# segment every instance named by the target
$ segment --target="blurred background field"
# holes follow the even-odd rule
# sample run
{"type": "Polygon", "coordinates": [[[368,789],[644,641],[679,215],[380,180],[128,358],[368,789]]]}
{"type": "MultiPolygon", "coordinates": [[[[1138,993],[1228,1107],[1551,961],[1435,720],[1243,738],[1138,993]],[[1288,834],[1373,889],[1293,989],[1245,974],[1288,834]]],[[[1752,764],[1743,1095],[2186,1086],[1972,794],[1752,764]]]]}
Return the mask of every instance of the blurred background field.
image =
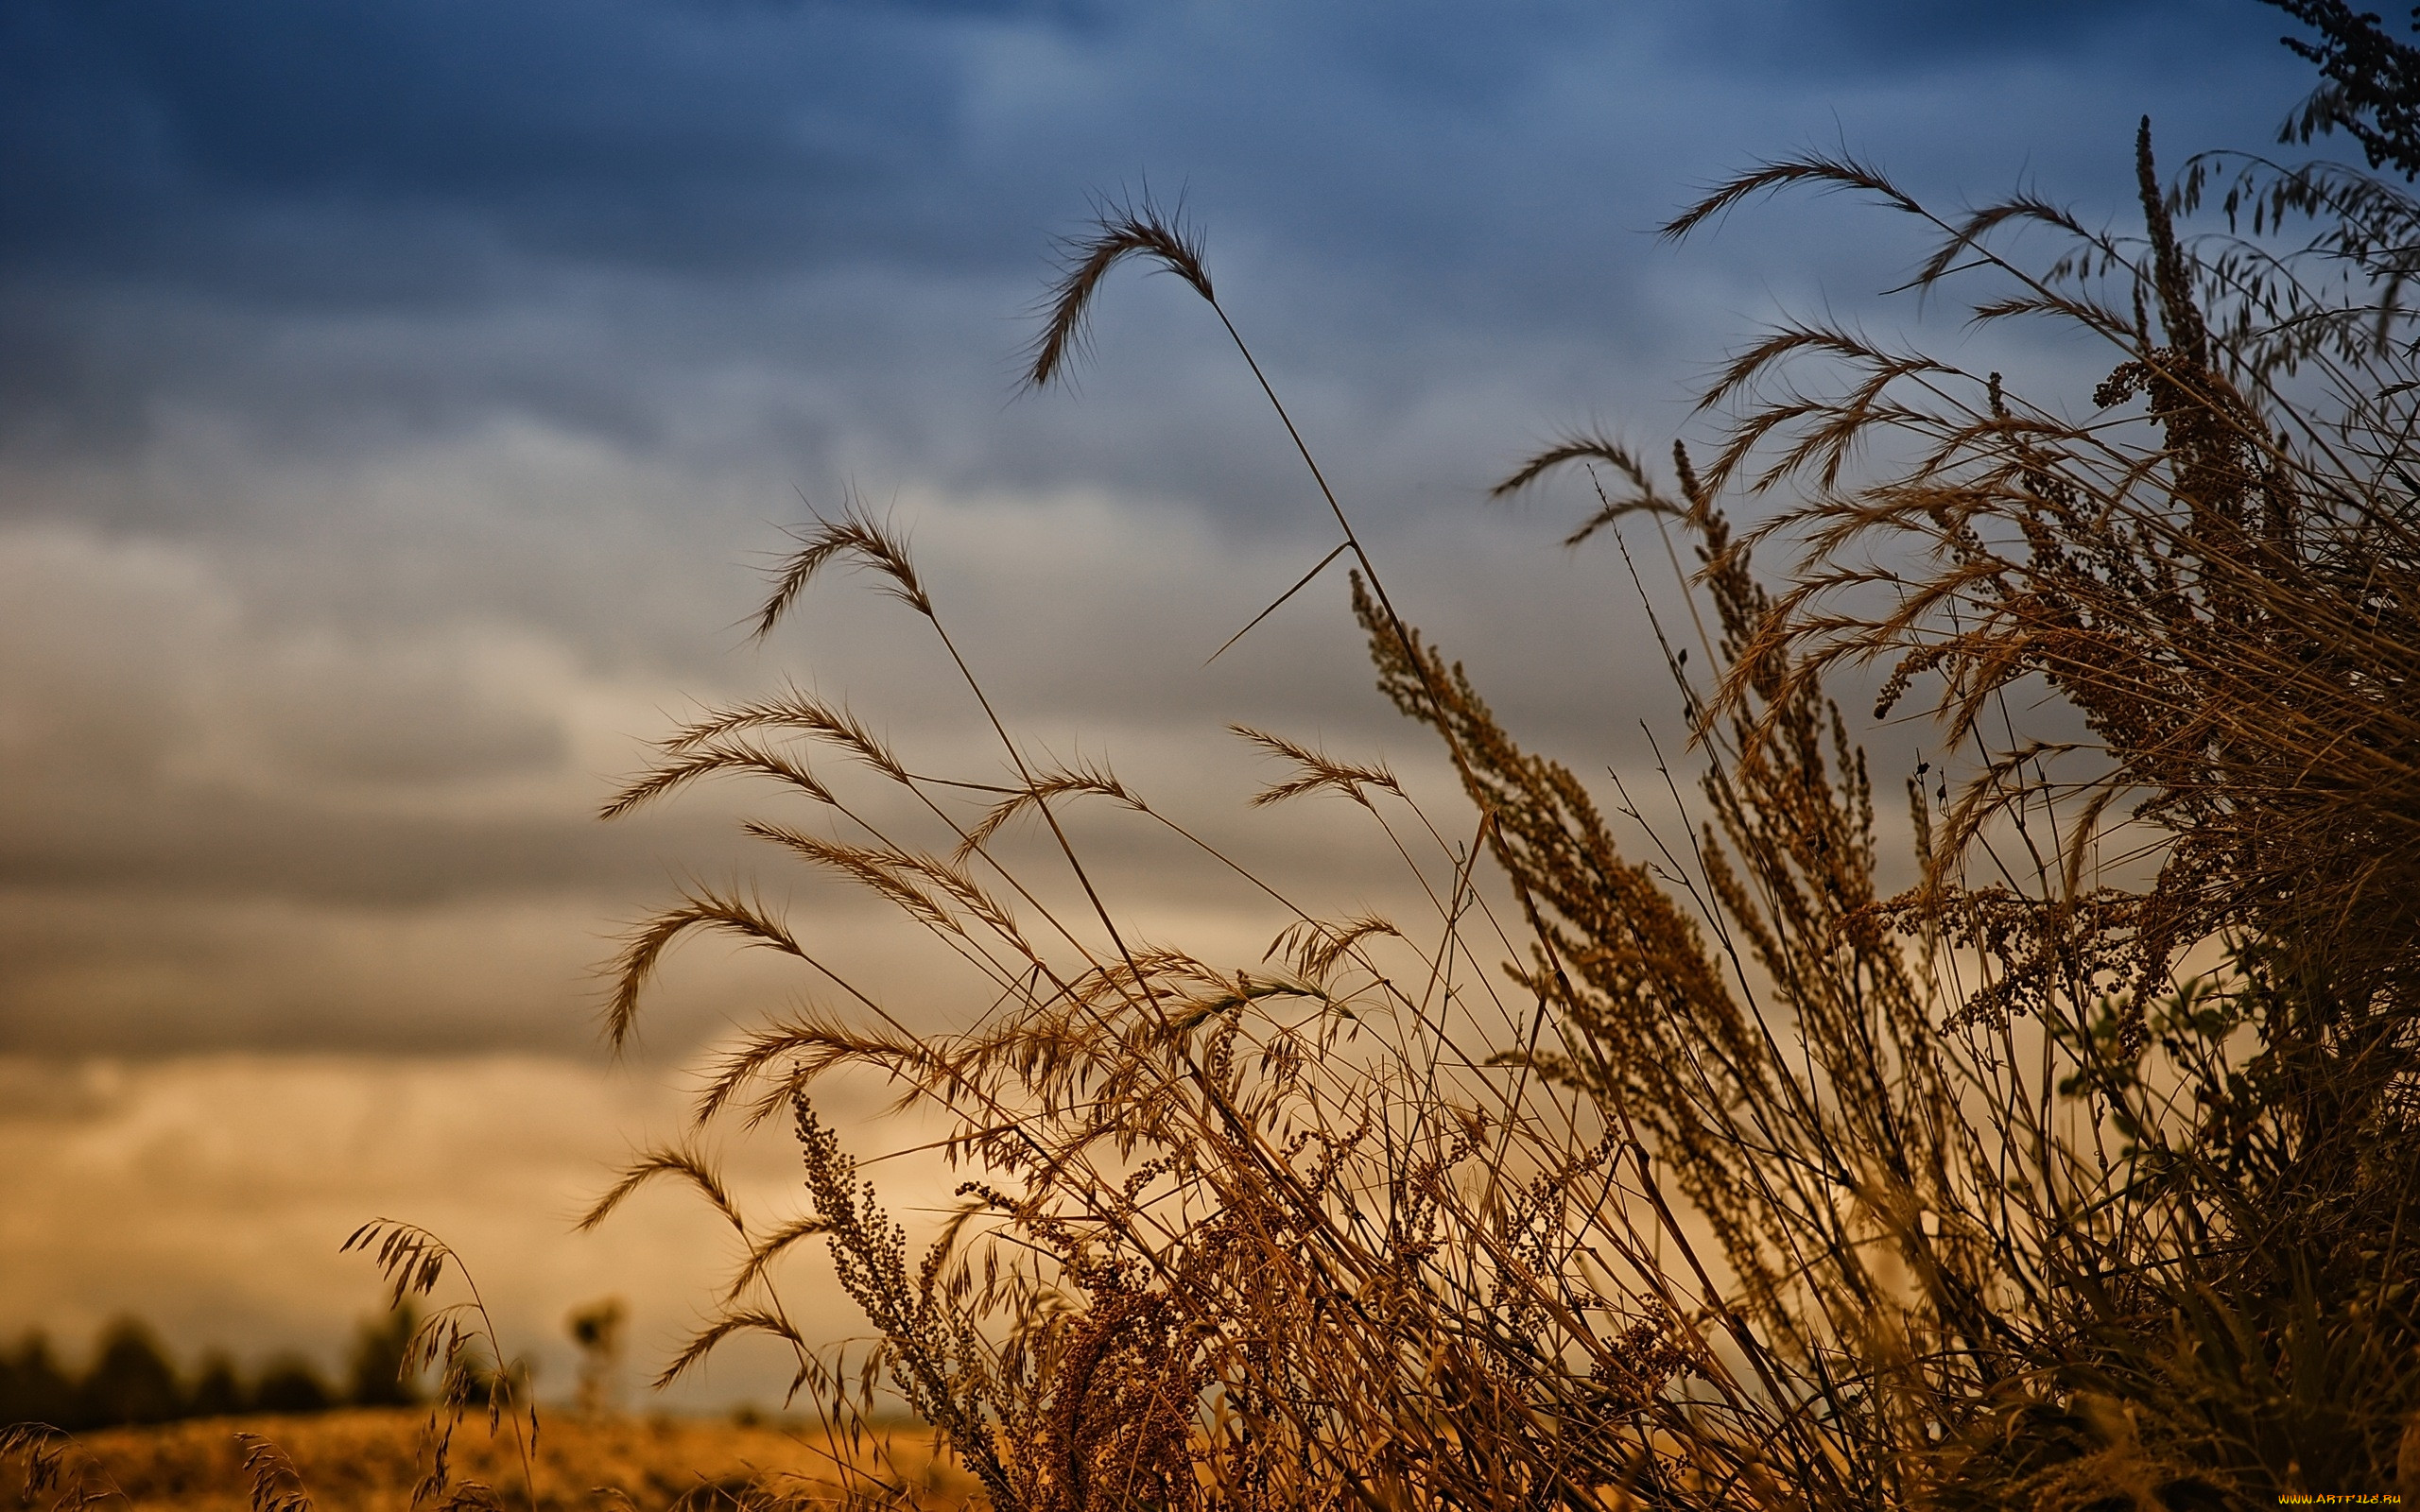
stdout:
{"type": "MultiPolygon", "coordinates": [[[[406,1512],[423,1467],[422,1438],[429,1418],[424,1408],[342,1408],[320,1414],[206,1418],[96,1431],[82,1436],[88,1450],[136,1507],[184,1512],[244,1512],[251,1504],[238,1430],[268,1437],[291,1456],[315,1504],[324,1512],[406,1512]]],[[[536,1504],[544,1509],[639,1507],[731,1505],[752,1486],[812,1493],[832,1478],[821,1434],[803,1425],[674,1418],[544,1416],[536,1450],[536,1504]]],[[[458,1429],[451,1450],[456,1481],[488,1484],[509,1506],[522,1506],[519,1465],[509,1429],[492,1437],[476,1416],[458,1429]]],[[[931,1463],[926,1435],[902,1430],[891,1445],[897,1463],[912,1476],[926,1475],[934,1505],[961,1502],[962,1476],[931,1463]]]]}
{"type": "MultiPolygon", "coordinates": [[[[431,1462],[433,1418],[425,1377],[405,1367],[406,1351],[420,1317],[410,1307],[358,1321],[339,1368],[331,1372],[299,1352],[242,1361],[216,1349],[185,1362],[142,1319],[121,1316],[88,1342],[31,1331],[0,1350],[0,1422],[44,1422],[74,1433],[88,1458],[78,1461],[87,1489],[119,1489],[135,1507],[247,1512],[253,1504],[241,1434],[267,1439],[293,1460],[303,1489],[321,1512],[406,1512],[431,1462]]],[[[723,1415],[624,1411],[627,1310],[611,1297],[572,1312],[563,1330],[579,1359],[575,1380],[533,1392],[526,1356],[510,1366],[516,1391],[539,1397],[532,1496],[527,1495],[510,1418],[492,1434],[483,1402],[468,1411],[447,1443],[448,1486],[429,1500],[437,1505],[472,1486],[486,1486],[508,1507],[646,1509],[735,1505],[752,1491],[817,1498],[838,1491],[826,1433],[810,1418],[744,1406],[723,1415]]],[[[873,1429],[908,1486],[924,1487],[937,1505],[963,1503],[967,1478],[934,1460],[924,1428],[873,1429]]],[[[0,1506],[50,1505],[49,1496],[26,1494],[21,1466],[0,1482],[0,1506]]]]}

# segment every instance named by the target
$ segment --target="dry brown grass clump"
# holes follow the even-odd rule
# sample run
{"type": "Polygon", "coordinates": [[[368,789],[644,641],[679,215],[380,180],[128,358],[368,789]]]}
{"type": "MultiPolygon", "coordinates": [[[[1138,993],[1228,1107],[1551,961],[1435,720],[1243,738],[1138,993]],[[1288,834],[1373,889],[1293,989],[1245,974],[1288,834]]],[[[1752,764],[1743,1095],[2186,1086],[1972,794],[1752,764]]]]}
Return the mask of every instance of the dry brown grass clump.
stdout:
{"type": "MultiPolygon", "coordinates": [[[[1115,1507],[2238,1505],[2393,1483],[2420,1396],[2409,1225],[2420,1166],[2411,1157],[2415,600],[2401,327],[2257,320],[2290,268],[2179,240],[2144,135],[2144,236],[2126,242],[2029,198],[1945,221],[1858,163],[1806,159],[1744,176],[1673,224],[1677,234],[1764,190],[1799,183],[1873,193],[1943,235],[1918,284],[1996,273],[1978,318],[2065,318],[2114,349],[2090,419],[2023,403],[1998,379],[1814,326],[1785,329],[1739,358],[1706,400],[1732,426],[1703,477],[1678,448],[1672,496],[1622,449],[1583,438],[1541,456],[1505,487],[1582,461],[1622,476],[1574,542],[1638,517],[1695,538],[1708,686],[1663,642],[1697,715],[1703,832],[1660,834],[1616,791],[1650,858],[1633,861],[1586,784],[1522,747],[1390,601],[1347,512],[1316,467],[1386,694],[1437,733],[1474,812],[1456,821],[1422,810],[1386,769],[1243,730],[1290,770],[1260,800],[1352,802],[1394,844],[1434,909],[1425,920],[1322,918],[1166,818],[1113,774],[1031,756],[990,700],[899,540],[855,514],[806,532],[758,621],[768,630],[829,565],[866,569],[941,641],[1015,774],[998,785],[922,774],[841,707],[796,693],[717,713],[676,733],[611,814],[717,773],[769,780],[829,823],[748,825],[806,864],[875,890],[992,982],[995,1006],[960,1035],[912,1035],[752,899],[700,890],[638,935],[624,958],[612,1023],[624,1034],[666,946],[701,929],[796,956],[839,996],[759,1032],[720,1068],[698,1111],[793,1125],[806,1168],[800,1211],[752,1223],[691,1151],[651,1155],[596,1211],[660,1175],[705,1192],[749,1246],[715,1322],[666,1375],[742,1331],[775,1335],[796,1351],[798,1387],[839,1422],[897,1399],[936,1428],[993,1507],[1059,1512],[1115,1507]],[[1252,880],[1273,905],[1268,956],[1232,967],[1134,936],[1058,817],[1103,801],[1252,880]],[[969,1179],[938,1243],[915,1255],[813,1103],[819,1078],[854,1066],[941,1120],[969,1179]],[[1921,881],[1883,893],[1867,764],[1825,690],[1847,665],[1880,659],[1886,707],[1929,689],[1936,755],[1910,784],[1921,881]],[[787,1321],[773,1283],[782,1256],[816,1239],[874,1332],[856,1355],[821,1353],[787,1321]],[[837,755],[922,816],[912,832],[817,767],[837,755]],[[1717,500],[1787,490],[1796,505],[1739,538],[1717,500]],[[2075,239],[2039,271],[1996,249],[2020,224],[2075,239]],[[1776,593],[1750,572],[1750,548],[1789,542],[1801,558],[1776,593]],[[1027,819],[1048,838],[1042,868],[1005,838],[1027,819]]],[[[1030,376],[1056,374],[1102,278],[1130,257],[1174,271],[1225,319],[1194,238],[1137,209],[1074,249],[1030,376]]]]}

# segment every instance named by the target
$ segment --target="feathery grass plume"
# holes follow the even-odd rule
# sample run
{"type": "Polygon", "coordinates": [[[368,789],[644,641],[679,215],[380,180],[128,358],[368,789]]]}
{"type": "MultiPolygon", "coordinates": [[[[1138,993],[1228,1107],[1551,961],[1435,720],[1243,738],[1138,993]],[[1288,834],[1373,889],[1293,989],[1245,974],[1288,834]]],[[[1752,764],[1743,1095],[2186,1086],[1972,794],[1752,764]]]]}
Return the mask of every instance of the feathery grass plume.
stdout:
{"type": "Polygon", "coordinates": [[[1380,935],[1403,939],[1402,931],[1386,919],[1367,915],[1337,922],[1307,920],[1291,925],[1275,938],[1263,958],[1289,957],[1303,977],[1313,982],[1324,981],[1362,940],[1380,935]]]}
{"type": "MultiPolygon", "coordinates": [[[[720,711],[668,736],[659,747],[667,757],[685,757],[702,746],[719,743],[740,732],[769,728],[793,731],[836,746],[895,782],[908,783],[912,778],[887,746],[850,712],[791,688],[782,696],[720,711]]],[[[648,786],[644,779],[625,792],[646,790],[640,801],[666,789],[648,786]]],[[[629,806],[617,799],[617,807],[603,816],[615,816],[629,806]]]]}
{"type": "Polygon", "coordinates": [[[596,1228],[630,1195],[657,1177],[680,1177],[699,1193],[745,1239],[747,1227],[709,1156],[696,1149],[676,1146],[648,1150],[628,1165],[614,1186],[597,1199],[576,1226],[580,1232],[596,1228]]]}
{"type": "Polygon", "coordinates": [[[1022,815],[1037,810],[1054,797],[1094,796],[1107,798],[1138,812],[1148,812],[1148,806],[1110,772],[1096,765],[1078,765],[1048,767],[1034,772],[1024,785],[1010,792],[963,833],[954,855],[961,862],[991,840],[995,833],[1022,815]]]}
{"type": "Polygon", "coordinates": [[[1203,259],[1200,235],[1185,224],[1182,205],[1171,211],[1162,211],[1147,197],[1129,203],[1104,201],[1098,209],[1092,232],[1067,241],[1062,249],[1063,270],[1046,303],[1041,330],[1029,347],[1030,359],[1023,379],[1027,387],[1041,388],[1064,376],[1068,362],[1084,349],[1092,301],[1108,274],[1121,262],[1140,256],[1180,278],[1215,307],[1217,300],[1203,259]]]}
{"type": "Polygon", "coordinates": [[[835,559],[847,560],[886,579],[885,592],[927,618],[932,608],[903,542],[883,524],[854,506],[836,521],[820,521],[813,528],[795,533],[799,548],[786,558],[775,575],[775,587],[754,620],[752,635],[761,640],[771,632],[813,577],[835,559]]]}
{"type": "Polygon", "coordinates": [[[1249,800],[1254,806],[1266,806],[1323,789],[1339,792],[1365,807],[1373,806],[1364,789],[1370,788],[1403,797],[1397,780],[1383,765],[1342,763],[1289,739],[1237,723],[1229,727],[1232,732],[1299,767],[1300,776],[1264,788],[1249,800]]]}
{"type": "Polygon", "coordinates": [[[1633,491],[1622,499],[1605,499],[1598,511],[1565,536],[1564,544],[1575,548],[1622,518],[1640,511],[1684,518],[1689,510],[1658,493],[1651,477],[1626,448],[1598,436],[1572,435],[1530,457],[1518,470],[1490,489],[1491,497],[1504,498],[1523,490],[1554,470],[1571,463],[1603,463],[1616,470],[1631,485],[1633,491]]]}
{"type": "Polygon", "coordinates": [[[629,785],[600,811],[600,817],[612,819],[705,776],[731,773],[771,777],[827,807],[838,803],[828,788],[804,765],[780,753],[745,740],[711,740],[687,747],[679,758],[651,770],[645,778],[629,785]]]}
{"type": "Polygon", "coordinates": [[[759,902],[698,887],[685,893],[681,903],[661,913],[631,936],[611,971],[615,984],[606,1013],[608,1039],[618,1050],[632,1035],[641,996],[666,951],[680,936],[701,928],[735,935],[753,945],[771,949],[803,960],[812,960],[796,939],[759,902]]]}
{"type": "MultiPolygon", "coordinates": [[[[1345,551],[1350,551],[1400,636],[1404,627],[1362,540],[1293,418],[1215,292],[1197,239],[1184,229],[1181,215],[1164,215],[1146,200],[1137,206],[1107,206],[1096,218],[1096,232],[1065,244],[1063,274],[1045,304],[1043,326],[1034,342],[1026,387],[1038,388],[1063,373],[1068,360],[1080,349],[1092,301],[1110,271],[1127,258],[1142,254],[1184,280],[1210,308],[1288,436],[1344,539],[1276,603],[1291,598],[1345,551]]],[[[1213,654],[1212,660],[1273,611],[1273,604],[1213,654]]]]}

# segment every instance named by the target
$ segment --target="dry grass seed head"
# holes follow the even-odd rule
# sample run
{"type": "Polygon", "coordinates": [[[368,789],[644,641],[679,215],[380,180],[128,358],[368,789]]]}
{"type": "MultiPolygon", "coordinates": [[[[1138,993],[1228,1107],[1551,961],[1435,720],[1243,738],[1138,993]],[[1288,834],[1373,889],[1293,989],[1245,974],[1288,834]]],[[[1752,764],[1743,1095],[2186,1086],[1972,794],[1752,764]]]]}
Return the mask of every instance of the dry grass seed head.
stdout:
{"type": "Polygon", "coordinates": [[[1069,363],[1084,347],[1091,303],[1110,271],[1125,259],[1140,255],[1157,265],[1157,269],[1177,275],[1215,307],[1217,299],[1203,262],[1200,236],[1185,225],[1182,205],[1164,213],[1147,198],[1129,203],[1105,203],[1099,208],[1092,233],[1069,240],[1062,249],[1062,274],[1044,303],[1042,330],[1033,341],[1024,381],[1028,387],[1040,388],[1063,376],[1069,363]]]}
{"type": "Polygon", "coordinates": [[[78,1512],[112,1502],[130,1508],[131,1502],[97,1460],[75,1436],[46,1423],[23,1422],[0,1427],[0,1460],[21,1460],[26,1468],[19,1501],[27,1505],[42,1503],[46,1512],[78,1512]]]}
{"type": "Polygon", "coordinates": [[[794,687],[778,696],[717,712],[680,730],[665,739],[658,747],[670,757],[684,757],[698,747],[751,730],[767,728],[791,730],[837,747],[902,785],[911,781],[906,767],[887,745],[847,708],[836,706],[794,687]]]}
{"type": "Polygon", "coordinates": [[[1366,915],[1341,920],[1298,920],[1279,935],[1264,954],[1264,960],[1287,957],[1305,979],[1314,983],[1326,981],[1340,960],[1358,954],[1363,941],[1378,936],[1406,937],[1392,922],[1379,917],[1366,915]]]}
{"type": "Polygon", "coordinates": [[[612,969],[614,986],[605,1013],[609,1042],[619,1052],[631,1037],[644,990],[670,944],[693,930],[703,929],[735,936],[748,945],[770,949],[802,960],[809,958],[793,935],[760,902],[700,887],[688,891],[679,904],[663,912],[631,935],[612,969]]]}
{"type": "Polygon", "coordinates": [[[853,506],[838,520],[823,521],[795,536],[800,545],[774,573],[774,588],[755,618],[752,633],[759,640],[770,633],[820,570],[837,559],[848,560],[885,578],[885,591],[929,620],[933,609],[903,541],[884,524],[853,506]]]}
{"type": "Polygon", "coordinates": [[[631,1194],[656,1178],[666,1177],[684,1182],[702,1196],[745,1242],[750,1237],[747,1226],[711,1158],[692,1146],[674,1146],[648,1150],[627,1165],[614,1186],[596,1200],[576,1225],[577,1231],[586,1232],[597,1227],[631,1194]]]}
{"type": "Polygon", "coordinates": [[[1399,782],[1383,765],[1346,764],[1285,737],[1239,724],[1230,724],[1231,732],[1302,769],[1299,777],[1263,788],[1249,800],[1254,806],[1264,806],[1321,790],[1338,791],[1365,807],[1371,806],[1364,788],[1372,788],[1404,797],[1399,782]]]}
{"type": "Polygon", "coordinates": [[[242,1469],[248,1479],[251,1512],[313,1512],[314,1503],[301,1475],[289,1455],[268,1438],[241,1431],[234,1435],[243,1450],[242,1469]]]}
{"type": "Polygon", "coordinates": [[[1004,827],[1019,816],[1037,810],[1053,798],[1085,796],[1106,797],[1138,813],[1150,814],[1150,806],[1106,768],[1086,765],[1063,765],[1035,770],[1028,782],[994,805],[961,837],[954,854],[961,861],[984,847],[1004,827]]]}
{"type": "Polygon", "coordinates": [[[705,776],[728,773],[769,776],[820,803],[830,807],[836,801],[829,789],[800,764],[780,753],[743,740],[713,739],[687,748],[682,756],[664,762],[624,788],[599,811],[599,818],[611,820],[705,776]]]}

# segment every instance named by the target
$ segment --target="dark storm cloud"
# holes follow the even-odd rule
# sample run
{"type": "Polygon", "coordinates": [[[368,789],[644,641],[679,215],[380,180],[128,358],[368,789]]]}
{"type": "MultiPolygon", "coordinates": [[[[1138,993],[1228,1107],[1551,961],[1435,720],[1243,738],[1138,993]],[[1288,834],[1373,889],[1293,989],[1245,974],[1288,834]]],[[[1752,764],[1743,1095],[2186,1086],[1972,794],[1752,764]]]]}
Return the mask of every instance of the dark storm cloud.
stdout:
{"type": "Polygon", "coordinates": [[[112,446],[136,439],[152,403],[199,394],[266,417],[297,412],[274,383],[248,385],[247,366],[277,366],[296,387],[343,403],[409,425],[505,404],[594,428],[642,429],[625,383],[558,381],[537,392],[516,386],[510,353],[458,341],[443,383],[404,362],[381,375],[346,371],[341,352],[309,371],[274,348],[298,326],[383,314],[424,318],[562,301],[553,281],[579,267],[722,284],[828,263],[948,265],[994,235],[998,217],[944,214],[960,128],[962,28],[976,23],[883,9],[635,3],[420,4],[34,4],[0,9],[0,382],[9,422],[112,446]]]}
{"type": "MultiPolygon", "coordinates": [[[[1626,7],[846,6],[660,0],[210,5],[162,0],[24,0],[0,12],[0,240],[7,396],[16,424],[45,411],[118,440],[153,389],[214,391],[238,406],[268,327],[381,312],[504,311],[563,301],[571,270],[657,288],[631,311],[623,357],[534,385],[515,381],[516,351],[463,338],[441,384],[406,365],[385,384],[332,362],[319,389],[405,421],[506,404],[626,435],[645,429],[645,357],[753,354],[868,373],[926,353],[875,349],[794,309],[748,322],[764,284],[855,268],[982,286],[994,316],[1015,311],[1038,282],[1046,236],[1076,219],[1091,189],[1191,186],[1217,208],[1219,241],[1324,270],[1350,312],[1357,291],[1413,349],[1480,323],[1642,336],[1627,302],[1650,227],[1706,174],[1796,142],[1843,91],[1889,89],[1945,68],[1993,71],[2048,58],[2154,97],[2177,86],[2161,75],[2225,60],[2220,81],[2290,74],[2266,10],[2177,0],[1964,8],[1886,0],[1711,5],[1665,13],[1626,7]],[[688,288],[702,331],[684,336],[659,286],[688,288]]],[[[2074,129],[2048,97],[2016,151],[2058,153],[2074,129]]],[[[616,327],[627,288],[593,285],[589,317],[616,327]]],[[[253,409],[291,415],[294,397],[263,384],[253,409]]],[[[2291,103],[2284,91],[2255,108],[2261,128],[2291,103]]]]}
{"type": "Polygon", "coordinates": [[[1685,26],[1696,36],[1728,41],[1720,55],[1758,63],[1777,73],[1835,78],[1882,76],[1964,62],[2006,62],[2016,59],[2078,57],[2110,44],[2113,38],[2162,38],[2169,63],[2215,47],[2224,52],[2240,48],[2249,33],[2278,30],[2282,15],[2228,0],[2036,0],[2006,5],[1942,5],[1933,0],[1821,0],[1812,4],[1775,7],[1757,0],[1713,0],[1693,11],[1685,26]]]}
{"type": "MultiPolygon", "coordinates": [[[[607,891],[661,881],[666,868],[624,833],[609,832],[575,814],[551,822],[448,816],[437,817],[364,815],[257,796],[217,794],[198,804],[152,811],[142,828],[118,823],[129,816],[61,809],[15,823],[0,849],[0,887],[112,888],[132,895],[199,892],[332,904],[413,906],[484,895],[580,890],[607,891]]],[[[720,834],[694,829],[680,845],[655,847],[693,852],[720,834]]]]}
{"type": "Polygon", "coordinates": [[[491,237],[536,253],[725,273],[778,253],[791,258],[883,187],[929,181],[957,128],[951,60],[917,28],[877,12],[620,3],[316,5],[291,0],[239,7],[104,3],[11,6],[0,42],[12,163],[9,256],[17,265],[209,284],[281,301],[423,297],[454,292],[491,237]],[[324,221],[414,233],[382,249],[377,236],[326,237],[324,221]]]}

